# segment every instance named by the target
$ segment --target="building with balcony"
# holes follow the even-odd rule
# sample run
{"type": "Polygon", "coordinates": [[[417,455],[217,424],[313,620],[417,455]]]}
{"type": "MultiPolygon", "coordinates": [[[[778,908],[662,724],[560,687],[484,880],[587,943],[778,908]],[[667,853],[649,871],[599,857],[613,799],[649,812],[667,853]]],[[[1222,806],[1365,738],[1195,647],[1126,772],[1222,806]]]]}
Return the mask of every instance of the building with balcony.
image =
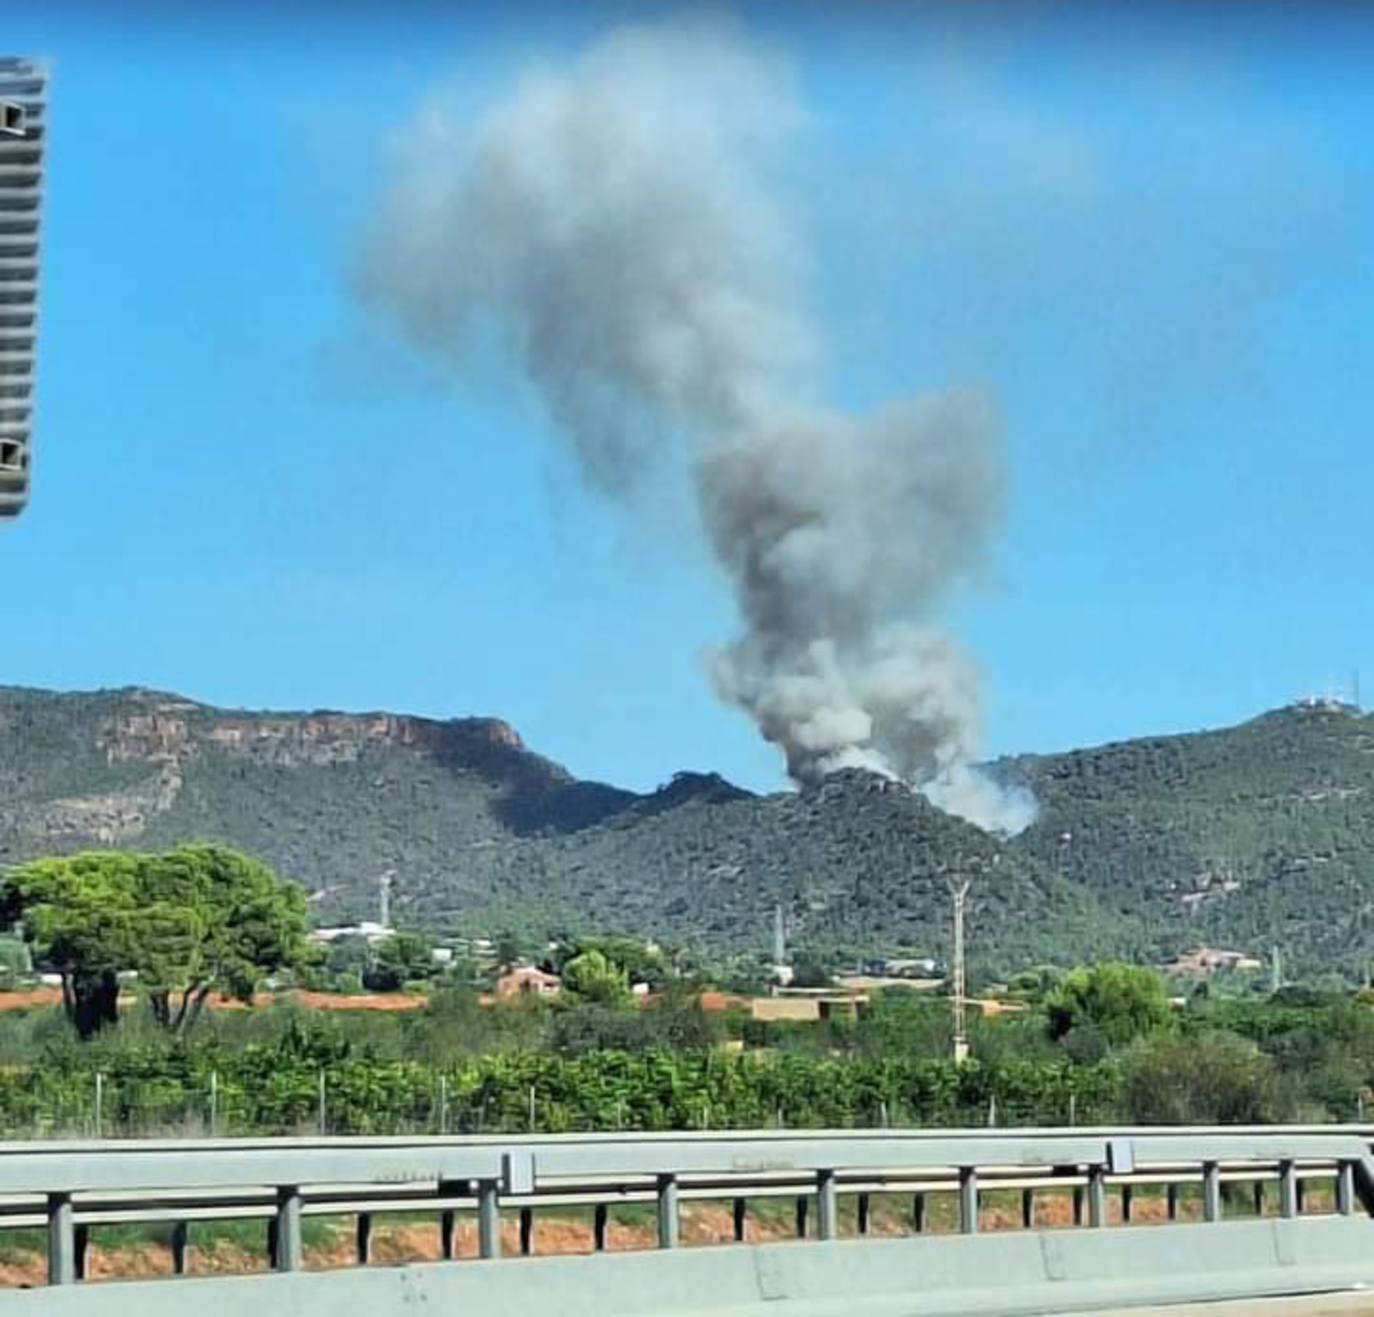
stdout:
{"type": "Polygon", "coordinates": [[[44,116],[46,79],[42,68],[24,59],[0,56],[0,519],[18,515],[28,502],[31,460],[39,253],[39,221],[45,130],[44,116]]]}

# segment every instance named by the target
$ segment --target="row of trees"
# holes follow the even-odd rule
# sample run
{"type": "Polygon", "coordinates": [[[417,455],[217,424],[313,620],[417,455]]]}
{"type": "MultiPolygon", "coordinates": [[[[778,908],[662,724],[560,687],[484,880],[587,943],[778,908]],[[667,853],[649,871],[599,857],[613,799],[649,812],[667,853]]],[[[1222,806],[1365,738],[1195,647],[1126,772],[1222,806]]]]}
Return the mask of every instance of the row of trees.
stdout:
{"type": "MultiPolygon", "coordinates": [[[[222,847],[194,844],[155,854],[104,852],[41,860],[14,867],[0,881],[0,910],[37,961],[62,975],[64,1014],[83,1042],[65,1051],[40,1018],[0,1018],[0,1082],[9,1124],[57,1122],[63,1109],[80,1110],[95,1070],[128,1080],[130,1094],[164,1093],[173,1105],[198,1102],[208,1071],[255,1093],[245,1067],[254,1055],[273,1077],[263,1091],[289,1090],[293,1104],[327,1071],[337,1092],[357,1097],[348,1128],[367,1128],[364,1093],[383,1094],[381,1122],[409,1128],[435,1092],[450,1106],[477,1074],[483,1096],[462,1120],[510,1119],[582,1076],[613,1076],[619,1113],[552,1095],[544,1120],[549,1128],[610,1127],[608,1121],[744,1123],[766,1117],[781,1075],[800,1076],[832,1095],[810,1107],[790,1088],[773,1113],[790,1123],[970,1119],[980,1103],[1003,1120],[1127,1117],[1148,1122],[1355,1118],[1374,1079],[1374,1001],[1288,990],[1266,1001],[1213,999],[1200,992],[1178,1010],[1154,970],[1121,964],[1029,973],[1015,984],[1026,1009],[998,1020],[973,1020],[974,1067],[951,1072],[948,1001],[911,991],[880,993],[857,1019],[787,1025],[751,1020],[745,1012],[707,1015],[684,966],[662,950],[626,938],[563,938],[544,955],[566,987],[559,1002],[482,1007],[472,988],[437,988],[426,1008],[406,1015],[308,1024],[309,1045],[255,1035],[279,1013],[240,1013],[238,1025],[218,1013],[190,1033],[214,992],[248,1001],[267,977],[289,970],[299,983],[325,963],[307,944],[305,898],[259,862],[222,847]],[[132,978],[149,1007],[120,1022],[117,995],[132,978]],[[633,982],[656,990],[652,1007],[633,1003],[633,982]],[[743,1058],[723,1057],[718,1046],[728,1038],[746,1045],[743,1058]],[[70,1091],[63,1074],[86,1074],[70,1091]]],[[[373,949],[361,966],[375,987],[398,986],[434,974],[432,948],[424,937],[404,933],[373,949]]],[[[285,1110],[243,1098],[242,1128],[278,1128],[285,1110]]]]}
{"type": "MultiPolygon", "coordinates": [[[[64,1010],[80,1037],[88,1038],[117,1021],[120,985],[133,979],[162,1029],[179,1036],[199,1019],[212,992],[247,1002],[267,977],[287,970],[304,986],[347,986],[387,992],[444,978],[451,983],[472,985],[476,966],[465,962],[440,971],[430,939],[415,931],[401,931],[374,946],[363,937],[343,938],[321,952],[307,946],[305,896],[260,862],[226,847],[197,843],[158,854],[108,851],[40,859],[11,868],[0,882],[0,921],[22,933],[20,948],[61,977],[64,1010]]],[[[561,975],[569,999],[612,1011],[631,1004],[633,983],[661,990],[677,971],[665,954],[632,938],[562,938],[543,954],[546,968],[561,975]]],[[[506,934],[499,949],[508,963],[519,955],[520,944],[506,934]]]]}

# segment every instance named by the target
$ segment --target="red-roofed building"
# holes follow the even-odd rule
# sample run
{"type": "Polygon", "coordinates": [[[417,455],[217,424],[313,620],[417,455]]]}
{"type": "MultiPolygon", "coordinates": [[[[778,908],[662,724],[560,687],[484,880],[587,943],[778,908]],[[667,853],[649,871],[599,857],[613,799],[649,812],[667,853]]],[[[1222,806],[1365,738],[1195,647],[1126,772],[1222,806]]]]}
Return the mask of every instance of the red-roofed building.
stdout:
{"type": "Polygon", "coordinates": [[[510,970],[497,981],[495,987],[496,996],[503,999],[523,995],[532,995],[549,998],[557,996],[561,990],[561,979],[556,975],[547,973],[533,966],[520,966],[510,970]]]}

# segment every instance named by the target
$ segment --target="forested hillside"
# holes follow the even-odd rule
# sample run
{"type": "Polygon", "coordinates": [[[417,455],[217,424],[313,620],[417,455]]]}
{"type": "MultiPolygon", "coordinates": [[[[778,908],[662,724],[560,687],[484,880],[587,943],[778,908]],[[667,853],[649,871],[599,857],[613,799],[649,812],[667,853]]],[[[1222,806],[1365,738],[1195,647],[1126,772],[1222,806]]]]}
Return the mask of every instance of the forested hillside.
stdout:
{"type": "Polygon", "coordinates": [[[835,775],[814,791],[755,797],[712,775],[683,774],[647,797],[578,779],[524,747],[511,727],[495,719],[430,720],[387,714],[260,714],[221,710],[141,689],[69,695],[0,688],[0,863],[95,845],[161,847],[192,838],[222,841],[258,855],[306,887],[319,921],[373,915],[381,876],[391,872],[397,920],[474,931],[622,930],[695,943],[712,953],[766,949],[775,901],[785,906],[792,942],[830,950],[939,953],[948,936],[947,873],[978,870],[970,931],[974,964],[1001,971],[1046,959],[1068,964],[1095,955],[1158,958],[1202,942],[1260,951],[1278,941],[1294,967],[1338,966],[1359,973],[1371,948],[1369,914],[1374,888],[1374,721],[1345,709],[1283,709],[1233,729],[999,762],[993,770],[1036,791],[1042,814],[1023,837],[1001,843],[894,785],[857,771],[835,775]]]}
{"type": "Polygon", "coordinates": [[[1041,802],[1041,817],[1016,846],[1067,879],[1091,888],[1110,911],[1128,917],[1146,934],[1145,948],[1160,955],[1199,942],[1264,950],[1278,943],[1291,963],[1316,968],[1329,961],[1363,973],[1374,942],[1374,720],[1349,707],[1329,704],[1278,709],[1229,730],[1140,740],[1042,758],[1029,757],[997,766],[1008,776],[1030,785],[1041,802]]]}

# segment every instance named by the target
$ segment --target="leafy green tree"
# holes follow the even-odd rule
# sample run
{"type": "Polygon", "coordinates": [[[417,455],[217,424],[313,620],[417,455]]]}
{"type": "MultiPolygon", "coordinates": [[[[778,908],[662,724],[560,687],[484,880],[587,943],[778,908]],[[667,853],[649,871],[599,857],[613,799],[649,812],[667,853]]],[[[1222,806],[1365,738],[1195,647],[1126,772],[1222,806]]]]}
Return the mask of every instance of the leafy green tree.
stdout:
{"type": "Polygon", "coordinates": [[[374,963],[363,979],[367,986],[376,991],[395,992],[407,983],[427,980],[433,976],[436,968],[433,956],[433,947],[429,939],[415,932],[398,932],[381,942],[376,951],[374,963]]]}
{"type": "Polygon", "coordinates": [[[648,945],[642,940],[630,937],[611,937],[581,943],[584,950],[596,949],[600,951],[612,965],[623,971],[630,983],[643,983],[656,992],[663,987],[670,974],[669,960],[661,949],[648,945]]]}
{"type": "Polygon", "coordinates": [[[1009,979],[1008,988],[1010,995],[1021,997],[1033,1002],[1042,1000],[1062,984],[1065,976],[1064,971],[1056,966],[1043,965],[1018,972],[1009,979]]]}
{"type": "Polygon", "coordinates": [[[447,964],[439,967],[438,977],[448,989],[470,990],[476,987],[482,972],[480,963],[473,956],[459,955],[449,960],[447,964]]]}
{"type": "Polygon", "coordinates": [[[144,914],[140,921],[133,968],[148,995],[156,1020],[178,1033],[198,1018],[210,993],[215,989],[246,1003],[266,975],[308,962],[305,897],[299,888],[282,882],[265,864],[226,847],[200,844],[182,846],[161,855],[140,856],[136,870],[144,914]]]}
{"type": "Polygon", "coordinates": [[[9,926],[20,924],[22,935],[36,957],[61,975],[64,1011],[82,1038],[118,1020],[119,971],[134,966],[138,918],[138,856],[119,852],[91,852],[73,856],[35,860],[7,872],[0,907],[9,926]]]}
{"type": "Polygon", "coordinates": [[[890,989],[875,993],[867,1009],[860,1013],[854,1041],[859,1053],[870,1056],[948,1056],[951,1050],[952,1016],[949,1001],[943,998],[935,999],[908,989],[890,989]]]}
{"type": "Polygon", "coordinates": [[[372,967],[375,959],[372,948],[366,937],[360,934],[347,934],[337,938],[329,944],[326,963],[328,971],[335,976],[352,974],[360,980],[372,967]]]}
{"type": "Polygon", "coordinates": [[[827,988],[833,986],[834,972],[833,962],[813,949],[799,950],[794,959],[792,985],[801,988],[827,988]]]}
{"type": "Polygon", "coordinates": [[[498,936],[495,949],[498,967],[503,970],[507,970],[520,963],[524,954],[524,945],[520,937],[511,930],[505,930],[498,936]]]}
{"type": "Polygon", "coordinates": [[[1126,1100],[1131,1120],[1144,1124],[1256,1124],[1277,1122],[1292,1118],[1294,1104],[1291,1084],[1284,1083],[1273,1061],[1249,1041],[1230,1034],[1214,1034],[1190,1039],[1161,1038],[1140,1052],[1133,1061],[1126,1077],[1126,1100]]]}
{"type": "Polygon", "coordinates": [[[159,855],[118,852],[94,852],[34,861],[10,870],[4,880],[0,909],[12,924],[18,921],[33,952],[62,976],[64,1009],[79,1035],[86,1038],[116,1020],[120,973],[134,972],[160,1025],[179,1034],[198,1018],[211,991],[218,990],[247,1002],[265,974],[307,961],[305,900],[300,890],[281,882],[264,864],[224,847],[190,844],[159,855]]]}
{"type": "Polygon", "coordinates": [[[1171,1010],[1162,981],[1156,972],[1146,967],[1107,962],[1071,971],[1045,1001],[1051,1038],[1062,1040],[1076,1030],[1091,1028],[1110,1046],[1122,1046],[1167,1026],[1171,1020],[1171,1010]]]}
{"type": "Polygon", "coordinates": [[[563,967],[562,978],[564,991],[579,1000],[607,1006],[627,1005],[631,996],[625,971],[612,964],[601,951],[593,949],[581,953],[570,960],[563,967]]]}

